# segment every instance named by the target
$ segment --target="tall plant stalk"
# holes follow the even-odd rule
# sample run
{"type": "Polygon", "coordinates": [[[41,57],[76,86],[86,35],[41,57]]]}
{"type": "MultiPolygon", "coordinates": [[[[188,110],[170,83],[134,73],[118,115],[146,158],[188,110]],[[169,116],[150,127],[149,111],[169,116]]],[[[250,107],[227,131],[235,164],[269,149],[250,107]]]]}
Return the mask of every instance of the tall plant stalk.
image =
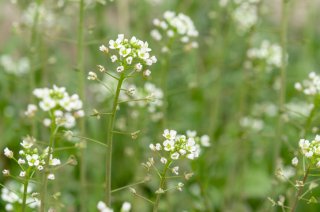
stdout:
{"type": "Polygon", "coordinates": [[[25,212],[26,210],[27,202],[26,204],[28,190],[29,180],[29,170],[28,170],[25,176],[26,176],[26,178],[24,182],[23,196],[22,207],[22,212],[25,212]]]}
{"type": "MultiPolygon", "coordinates": [[[[170,166],[171,162],[172,161],[168,161],[166,164],[166,165],[162,173],[161,172],[161,177],[159,187],[159,189],[165,190],[166,174],[170,166]]],[[[160,192],[156,195],[156,199],[154,203],[153,212],[157,212],[158,210],[160,200],[162,193],[160,192]]]]}
{"type": "Polygon", "coordinates": [[[50,134],[50,138],[48,150],[48,154],[45,163],[46,165],[44,169],[42,181],[42,187],[40,197],[41,202],[40,207],[40,212],[44,212],[45,210],[46,202],[46,198],[48,183],[48,178],[50,159],[51,154],[52,156],[54,146],[55,136],[58,129],[58,128],[55,123],[55,119],[54,115],[51,114],[51,121],[50,134]]]}
{"type": "Polygon", "coordinates": [[[114,98],[113,103],[111,114],[109,119],[108,128],[107,144],[108,148],[107,147],[106,168],[106,180],[105,184],[106,188],[105,199],[106,204],[110,207],[111,205],[111,187],[112,167],[112,155],[113,135],[114,127],[116,114],[118,105],[119,97],[119,96],[121,89],[122,84],[125,79],[125,75],[122,73],[119,78],[114,98]]]}
{"type": "MultiPolygon", "coordinates": [[[[85,84],[84,79],[85,81],[84,64],[84,0],[80,0],[79,3],[79,14],[78,29],[77,50],[77,63],[78,61],[77,67],[79,82],[79,95],[82,100],[85,100],[85,84]]],[[[81,211],[86,211],[86,161],[85,156],[86,152],[86,148],[85,147],[80,149],[80,182],[81,186],[80,197],[81,201],[80,202],[81,211]]],[[[81,134],[85,135],[85,120],[81,118],[80,123],[80,130],[81,134]]],[[[86,140],[82,140],[83,143],[86,140]]]]}
{"type": "Polygon", "coordinates": [[[281,65],[280,76],[280,85],[279,98],[278,105],[279,109],[278,114],[277,137],[279,141],[275,143],[275,151],[273,165],[273,170],[275,170],[277,162],[278,156],[279,158],[282,142],[282,135],[283,127],[282,113],[284,112],[285,108],[284,109],[286,98],[286,79],[287,47],[287,36],[288,14],[288,4],[289,0],[282,0],[282,7],[281,26],[281,30],[280,35],[282,51],[281,65]]]}

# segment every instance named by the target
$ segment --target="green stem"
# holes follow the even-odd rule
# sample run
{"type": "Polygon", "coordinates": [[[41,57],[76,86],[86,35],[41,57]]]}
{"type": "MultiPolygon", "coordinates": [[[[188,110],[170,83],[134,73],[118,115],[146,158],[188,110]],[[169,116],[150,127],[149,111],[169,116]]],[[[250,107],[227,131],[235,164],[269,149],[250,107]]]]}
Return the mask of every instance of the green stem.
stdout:
{"type": "Polygon", "coordinates": [[[277,136],[280,140],[276,143],[275,148],[275,152],[273,164],[273,170],[275,170],[277,162],[278,156],[279,158],[282,142],[282,135],[283,127],[282,112],[283,114],[285,108],[286,88],[286,67],[287,45],[287,33],[288,11],[288,0],[282,0],[282,8],[281,27],[281,31],[280,35],[282,51],[280,79],[281,84],[280,88],[279,101],[278,123],[277,132],[277,136]]]}
{"type": "Polygon", "coordinates": [[[26,178],[24,184],[23,198],[22,207],[22,212],[25,212],[26,211],[26,207],[27,203],[26,205],[27,195],[29,180],[29,169],[26,174],[26,178]]]}
{"type": "MultiPolygon", "coordinates": [[[[85,81],[84,64],[84,0],[80,0],[79,3],[79,17],[78,30],[77,51],[77,59],[78,63],[77,65],[79,81],[79,94],[81,99],[85,102],[85,84],[84,79],[85,81]]],[[[86,148],[81,148],[79,157],[80,159],[80,188],[81,186],[80,197],[81,201],[80,202],[81,207],[80,208],[81,211],[86,211],[86,169],[85,156],[86,148]]],[[[84,119],[81,119],[79,123],[80,125],[80,131],[84,136],[85,134],[85,123],[84,119]]]]}
{"type": "MultiPolygon", "coordinates": [[[[172,161],[168,161],[161,175],[161,178],[159,188],[160,189],[164,190],[164,188],[166,180],[166,175],[168,168],[169,168],[172,161]]],[[[153,212],[157,212],[158,210],[158,208],[160,200],[162,193],[158,193],[156,197],[156,199],[154,203],[153,212]]]]}
{"type": "Polygon", "coordinates": [[[50,155],[52,155],[54,143],[55,136],[57,129],[55,124],[55,120],[54,116],[51,116],[52,123],[51,124],[50,133],[50,137],[48,153],[45,163],[45,165],[42,182],[42,191],[40,196],[41,202],[40,208],[40,212],[44,212],[45,211],[46,197],[48,180],[47,176],[48,176],[49,171],[50,155]]]}
{"type": "Polygon", "coordinates": [[[296,195],[295,199],[293,203],[293,206],[291,208],[291,212],[294,212],[296,209],[298,202],[300,198],[301,193],[302,194],[304,186],[309,174],[310,168],[311,167],[308,167],[304,175],[302,182],[303,182],[301,187],[299,189],[296,195]]]}
{"type": "MultiPolygon", "coordinates": [[[[33,19],[33,23],[31,31],[30,46],[30,50],[29,48],[30,54],[29,53],[30,57],[31,66],[29,76],[29,86],[30,92],[29,90],[30,95],[29,100],[31,102],[33,102],[34,98],[32,92],[35,87],[35,67],[36,61],[38,61],[35,56],[36,56],[36,48],[39,44],[38,43],[38,33],[39,13],[39,8],[42,3],[42,0],[37,0],[36,3],[36,10],[33,19]]],[[[36,126],[36,122],[33,118],[32,123],[31,130],[33,135],[35,136],[37,132],[36,126]]]]}
{"type": "Polygon", "coordinates": [[[122,84],[126,76],[122,73],[119,79],[114,99],[113,104],[111,117],[110,117],[108,125],[108,129],[107,144],[108,148],[106,154],[107,152],[106,169],[106,191],[105,201],[108,207],[111,207],[111,183],[112,163],[112,152],[113,136],[114,126],[117,108],[118,104],[119,96],[121,89],[122,84]]]}

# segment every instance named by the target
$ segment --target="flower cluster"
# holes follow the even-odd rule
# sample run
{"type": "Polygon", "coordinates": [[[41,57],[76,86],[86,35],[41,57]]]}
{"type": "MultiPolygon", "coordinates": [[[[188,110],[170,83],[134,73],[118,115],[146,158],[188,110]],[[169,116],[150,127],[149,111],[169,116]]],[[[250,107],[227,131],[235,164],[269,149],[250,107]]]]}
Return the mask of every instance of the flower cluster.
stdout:
{"type": "MultiPolygon", "coordinates": [[[[17,182],[13,181],[9,181],[1,190],[1,199],[6,203],[5,208],[6,211],[18,211],[18,205],[21,205],[23,201],[22,198],[21,194],[23,191],[23,185],[17,183],[17,182]]],[[[37,193],[33,192],[35,185],[31,183],[28,186],[27,191],[28,195],[26,201],[28,207],[34,210],[38,207],[40,206],[40,200],[36,197],[37,193]]]]}
{"type": "MultiPolygon", "coordinates": [[[[187,158],[191,160],[195,159],[195,158],[199,157],[200,151],[200,145],[206,146],[210,146],[209,140],[209,136],[205,135],[201,137],[196,137],[196,132],[194,131],[188,131],[187,136],[185,135],[178,135],[176,131],[175,130],[171,130],[165,129],[163,135],[165,139],[162,144],[158,143],[154,145],[155,144],[150,144],[149,146],[151,150],[156,151],[160,151],[164,152],[169,156],[169,160],[177,160],[180,158],[187,158]]],[[[161,161],[163,164],[166,160],[167,162],[167,157],[163,157],[162,156],[161,161]]]]}
{"type": "MultiPolygon", "coordinates": [[[[320,135],[316,135],[314,139],[310,142],[309,140],[304,139],[300,139],[299,144],[299,146],[303,155],[307,158],[308,158],[311,164],[314,165],[319,168],[320,166],[320,135]]],[[[294,158],[292,162],[295,166],[296,165],[298,164],[298,160],[294,158]]]]}
{"type": "MultiPolygon", "coordinates": [[[[197,48],[199,44],[195,41],[193,41],[194,38],[198,36],[198,32],[195,27],[193,21],[186,15],[182,13],[176,14],[175,12],[171,11],[166,11],[163,16],[164,20],[155,19],[153,20],[153,24],[156,28],[151,31],[151,35],[155,40],[159,41],[163,39],[163,37],[166,37],[170,40],[174,39],[178,39],[189,48],[197,48]]],[[[167,46],[162,49],[164,51],[168,51],[169,46],[167,46]]]]}
{"type": "Polygon", "coordinates": [[[298,82],[294,85],[296,90],[301,91],[306,95],[311,96],[315,96],[319,94],[320,94],[320,76],[315,73],[316,72],[312,72],[310,73],[309,74],[308,79],[305,80],[301,83],[298,82]]]}
{"type": "Polygon", "coordinates": [[[34,24],[35,18],[36,13],[38,13],[38,21],[41,28],[45,28],[47,29],[51,28],[57,24],[57,17],[55,17],[54,13],[50,10],[41,5],[37,5],[36,3],[31,3],[25,11],[23,15],[22,16],[22,24],[27,25],[25,26],[32,27],[34,24]]]}
{"type": "MultiPolygon", "coordinates": [[[[84,117],[84,112],[82,109],[82,102],[77,94],[69,95],[64,87],[58,87],[54,85],[53,89],[45,88],[38,88],[33,91],[33,94],[40,100],[39,105],[40,109],[44,111],[49,113],[50,118],[44,118],[43,122],[45,126],[50,126],[53,120],[56,125],[61,127],[70,128],[74,127],[76,123],[76,118],[84,117]]],[[[30,104],[32,105],[28,105],[27,111],[25,113],[26,116],[31,117],[34,115],[38,108],[36,105],[30,104]]]]}
{"type": "Polygon", "coordinates": [[[250,117],[243,117],[240,121],[240,125],[245,128],[256,131],[261,131],[263,129],[264,125],[264,124],[263,120],[259,119],[257,119],[250,117]]]}
{"type": "MultiPolygon", "coordinates": [[[[114,210],[109,208],[104,202],[100,201],[99,201],[97,205],[97,207],[98,211],[103,212],[113,212],[114,210]]],[[[132,204],[128,202],[124,202],[122,205],[121,210],[120,208],[120,212],[130,212],[132,207],[131,205],[132,204]]]]}
{"type": "Polygon", "coordinates": [[[266,68],[268,72],[274,68],[280,68],[282,63],[282,47],[277,44],[271,44],[268,40],[264,40],[261,45],[260,48],[252,48],[247,51],[247,54],[248,58],[254,61],[263,62],[266,64],[266,68]]]}
{"type": "Polygon", "coordinates": [[[153,64],[157,62],[157,58],[150,55],[151,49],[148,45],[148,43],[138,39],[134,36],[130,39],[125,38],[123,34],[119,34],[117,40],[109,40],[109,50],[106,46],[102,45],[100,46],[99,50],[107,54],[110,49],[116,51],[116,53],[111,55],[110,59],[113,63],[117,63],[118,65],[116,69],[117,73],[121,73],[128,70],[133,71],[140,72],[142,71],[144,76],[148,77],[151,73],[149,67],[153,64]]]}
{"type": "Polygon", "coordinates": [[[238,5],[237,6],[233,13],[233,18],[234,20],[237,24],[239,31],[243,33],[248,31],[257,23],[258,19],[258,13],[257,2],[258,4],[259,0],[248,0],[250,1],[244,0],[238,0],[234,2],[238,5]]]}
{"type": "Polygon", "coordinates": [[[13,58],[9,55],[2,55],[0,58],[0,65],[3,67],[4,71],[10,74],[15,74],[13,75],[19,76],[23,75],[29,72],[30,68],[30,63],[28,58],[24,57],[20,58],[22,59],[17,60],[13,58]]]}
{"type": "MultiPolygon", "coordinates": [[[[34,171],[42,171],[46,165],[46,161],[45,161],[48,156],[49,148],[46,148],[44,151],[40,152],[37,147],[33,147],[36,141],[34,138],[30,137],[25,137],[20,144],[23,148],[19,151],[18,158],[15,157],[13,152],[9,148],[5,148],[4,151],[4,155],[9,158],[12,159],[17,162],[21,170],[19,174],[19,177],[24,178],[28,178],[33,175],[34,171]]],[[[57,166],[61,164],[60,160],[56,158],[53,158],[51,154],[48,166],[57,166]]],[[[54,180],[54,175],[49,173],[48,178],[49,179],[54,180]]],[[[4,170],[3,172],[5,175],[5,171],[7,172],[6,176],[10,174],[9,170],[4,170]]]]}
{"type": "Polygon", "coordinates": [[[163,104],[163,93],[161,89],[156,87],[154,84],[148,82],[146,83],[145,83],[143,88],[139,88],[132,84],[127,84],[123,86],[127,89],[125,93],[121,93],[120,100],[123,101],[128,101],[128,105],[132,107],[137,107],[144,108],[146,107],[148,111],[152,115],[151,119],[154,121],[159,121],[162,117],[161,107],[163,104]],[[138,101],[129,101],[131,100],[140,100],[138,101]]]}

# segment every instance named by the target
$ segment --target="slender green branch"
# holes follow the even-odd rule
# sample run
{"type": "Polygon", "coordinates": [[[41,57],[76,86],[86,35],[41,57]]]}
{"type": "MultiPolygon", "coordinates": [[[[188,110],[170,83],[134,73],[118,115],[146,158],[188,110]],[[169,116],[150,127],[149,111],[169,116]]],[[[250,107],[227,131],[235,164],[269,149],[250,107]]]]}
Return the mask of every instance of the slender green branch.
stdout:
{"type": "Polygon", "coordinates": [[[299,200],[303,191],[304,186],[308,177],[310,169],[310,167],[308,167],[304,175],[302,182],[302,186],[298,189],[295,199],[293,203],[293,206],[291,208],[291,212],[294,212],[295,211],[299,200]]]}
{"type": "MultiPolygon", "coordinates": [[[[167,171],[169,168],[172,162],[173,161],[168,161],[166,164],[164,169],[161,175],[161,181],[160,179],[159,189],[160,189],[164,190],[166,179],[166,175],[167,171]]],[[[156,198],[153,209],[153,212],[157,212],[158,210],[158,208],[160,200],[162,194],[160,191],[158,194],[157,192],[156,198]]]]}
{"type": "Polygon", "coordinates": [[[143,181],[139,181],[139,182],[128,185],[115,189],[110,192],[113,193],[114,193],[121,190],[132,187],[133,186],[145,183],[146,182],[148,181],[146,180],[141,180],[143,181]]]}
{"type": "Polygon", "coordinates": [[[123,72],[120,76],[117,87],[113,103],[112,112],[111,117],[110,115],[108,126],[107,144],[108,148],[106,154],[107,152],[106,169],[106,191],[105,201],[108,206],[111,207],[111,182],[112,162],[112,153],[113,137],[113,133],[115,121],[116,113],[118,105],[119,96],[121,89],[122,84],[125,78],[123,72]]]}
{"type": "Polygon", "coordinates": [[[73,137],[83,139],[88,141],[92,141],[93,142],[101,145],[107,148],[109,147],[105,144],[99,141],[89,138],[81,136],[74,136],[76,135],[72,136],[73,137]]]}

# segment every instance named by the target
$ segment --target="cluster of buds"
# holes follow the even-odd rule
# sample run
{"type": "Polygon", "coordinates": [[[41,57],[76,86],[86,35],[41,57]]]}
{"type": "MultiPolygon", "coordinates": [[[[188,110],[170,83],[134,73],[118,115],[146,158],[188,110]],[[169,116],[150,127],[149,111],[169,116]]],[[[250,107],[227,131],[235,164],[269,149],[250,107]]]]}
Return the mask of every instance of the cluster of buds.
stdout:
{"type": "Polygon", "coordinates": [[[282,63],[282,49],[280,45],[276,44],[271,44],[268,40],[264,40],[259,48],[252,48],[247,51],[247,55],[248,57],[252,62],[263,63],[266,65],[266,70],[269,71],[273,69],[274,68],[280,68],[282,63]]]}
{"type": "MultiPolygon", "coordinates": [[[[19,152],[18,154],[18,158],[15,157],[14,153],[10,149],[6,147],[4,150],[4,155],[18,163],[18,164],[21,169],[19,175],[20,178],[29,178],[37,171],[42,171],[46,165],[46,159],[48,156],[49,152],[49,148],[46,148],[44,151],[40,152],[34,145],[36,141],[33,137],[25,137],[20,144],[22,148],[19,152]]],[[[48,166],[52,167],[57,166],[61,164],[60,160],[56,158],[53,158],[51,154],[48,166]]],[[[48,179],[54,180],[54,176],[51,172],[48,176],[48,179]]],[[[3,170],[3,174],[6,175],[10,175],[10,174],[9,170],[3,170]]]]}
{"type": "MultiPolygon", "coordinates": [[[[54,85],[52,89],[46,88],[38,88],[33,91],[34,96],[39,99],[39,108],[42,110],[49,113],[49,117],[44,118],[43,124],[48,127],[52,124],[53,120],[57,126],[61,127],[70,128],[74,127],[76,123],[76,119],[84,116],[84,112],[82,108],[83,103],[82,102],[77,94],[69,95],[64,87],[58,87],[54,85]]],[[[29,104],[27,109],[24,114],[29,117],[33,117],[36,113],[38,108],[35,104],[29,104]]]]}
{"type": "Polygon", "coordinates": [[[320,92],[320,76],[315,73],[316,72],[312,72],[308,74],[308,79],[304,80],[302,83],[298,82],[294,85],[296,90],[301,91],[306,95],[311,96],[315,96],[319,94],[320,92]]]}
{"type": "MultiPolygon", "coordinates": [[[[197,37],[198,37],[199,34],[194,25],[193,21],[186,15],[182,13],[176,14],[175,12],[171,11],[166,11],[163,16],[163,20],[155,19],[153,20],[153,24],[156,28],[151,31],[151,35],[155,40],[159,41],[163,39],[164,37],[169,39],[169,40],[173,39],[177,39],[181,41],[188,48],[196,48],[198,47],[198,43],[193,39],[197,37]]],[[[168,45],[161,50],[164,52],[168,50],[168,45]]]]}
{"type": "MultiPolygon", "coordinates": [[[[147,77],[151,74],[149,67],[157,62],[157,58],[150,55],[151,49],[148,45],[148,43],[138,39],[134,36],[130,39],[125,38],[123,34],[119,34],[117,39],[109,41],[109,49],[105,46],[103,45],[100,46],[99,50],[105,53],[105,54],[109,54],[109,50],[110,49],[116,52],[110,56],[110,58],[112,63],[117,63],[118,65],[116,69],[117,72],[120,73],[127,71],[143,72],[143,75],[147,77]]],[[[94,78],[91,72],[90,80],[94,78]]]]}
{"type": "MultiPolygon", "coordinates": [[[[319,168],[320,166],[320,135],[316,135],[314,139],[310,142],[309,140],[304,139],[300,139],[299,144],[300,149],[303,155],[304,156],[309,159],[310,164],[313,165],[314,165],[319,168]]],[[[292,164],[296,166],[298,164],[298,160],[299,159],[295,158],[292,160],[292,164]]]]}

